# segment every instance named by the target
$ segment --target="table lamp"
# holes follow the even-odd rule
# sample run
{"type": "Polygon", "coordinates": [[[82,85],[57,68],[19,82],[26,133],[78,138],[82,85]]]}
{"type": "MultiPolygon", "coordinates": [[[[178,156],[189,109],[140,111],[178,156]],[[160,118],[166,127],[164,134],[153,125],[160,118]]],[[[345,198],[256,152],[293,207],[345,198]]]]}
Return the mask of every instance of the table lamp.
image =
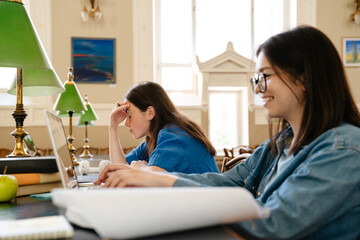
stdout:
{"type": "Polygon", "coordinates": [[[23,102],[23,96],[40,96],[51,95],[63,92],[64,89],[46,54],[35,28],[21,0],[11,1],[0,1],[0,67],[9,67],[17,68],[17,74],[8,92],[17,96],[17,100],[16,107],[12,115],[16,123],[16,128],[11,134],[15,139],[15,149],[6,157],[29,157],[31,156],[25,148],[24,137],[29,134],[24,130],[23,123],[27,115],[24,109],[23,102]]]}
{"type": "Polygon", "coordinates": [[[74,139],[72,135],[72,116],[80,116],[85,113],[87,109],[75,84],[74,80],[73,72],[73,68],[69,66],[68,80],[64,83],[65,91],[59,95],[56,101],[54,106],[54,110],[58,111],[58,116],[63,117],[69,117],[69,134],[68,138],[69,144],[69,149],[74,166],[79,164],[75,156],[76,149],[73,145],[73,141],[74,139]]]}
{"type": "Polygon", "coordinates": [[[84,141],[85,143],[83,147],[83,151],[81,155],[80,154],[80,158],[92,158],[93,156],[90,151],[90,147],[88,143],[89,142],[88,135],[88,126],[92,126],[94,121],[98,119],[96,114],[89,101],[88,100],[87,94],[85,94],[85,104],[87,108],[87,109],[85,112],[85,114],[81,115],[78,121],[77,126],[84,126],[85,128],[85,137],[84,141]]]}

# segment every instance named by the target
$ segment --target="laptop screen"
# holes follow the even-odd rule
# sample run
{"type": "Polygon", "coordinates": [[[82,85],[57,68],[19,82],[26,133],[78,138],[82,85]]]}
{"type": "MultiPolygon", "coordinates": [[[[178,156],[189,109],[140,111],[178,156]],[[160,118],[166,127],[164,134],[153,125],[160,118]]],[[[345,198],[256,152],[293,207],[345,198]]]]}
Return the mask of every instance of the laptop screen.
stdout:
{"type": "Polygon", "coordinates": [[[68,143],[65,132],[62,122],[61,118],[52,113],[45,109],[44,113],[47,124],[48,129],[50,138],[55,156],[57,165],[61,178],[64,188],[72,188],[78,185],[76,178],[76,173],[74,170],[71,157],[70,152],[68,148],[68,143]],[[70,174],[67,174],[69,170],[70,174]]]}

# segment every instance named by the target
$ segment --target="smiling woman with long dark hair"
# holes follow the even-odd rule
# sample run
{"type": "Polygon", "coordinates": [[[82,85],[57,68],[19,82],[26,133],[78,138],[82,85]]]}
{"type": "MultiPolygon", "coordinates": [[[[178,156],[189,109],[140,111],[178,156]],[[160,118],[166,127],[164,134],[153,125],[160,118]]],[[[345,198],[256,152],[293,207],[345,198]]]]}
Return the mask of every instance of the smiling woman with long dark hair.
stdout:
{"type": "Polygon", "coordinates": [[[232,225],[233,229],[248,234],[247,238],[266,239],[359,239],[360,233],[360,115],[353,98],[346,78],[341,60],[334,46],[327,36],[313,27],[301,26],[289,31],[273,36],[259,47],[257,53],[256,74],[250,81],[254,92],[262,98],[265,111],[271,122],[275,118],[279,119],[279,131],[271,135],[270,139],[259,146],[247,160],[222,174],[207,173],[201,174],[175,174],[153,173],[125,166],[115,168],[110,165],[102,172],[97,183],[104,182],[106,187],[149,186],[175,187],[186,186],[229,186],[246,188],[255,197],[259,204],[266,206],[272,211],[268,219],[258,219],[251,222],[240,222],[232,225]]]}

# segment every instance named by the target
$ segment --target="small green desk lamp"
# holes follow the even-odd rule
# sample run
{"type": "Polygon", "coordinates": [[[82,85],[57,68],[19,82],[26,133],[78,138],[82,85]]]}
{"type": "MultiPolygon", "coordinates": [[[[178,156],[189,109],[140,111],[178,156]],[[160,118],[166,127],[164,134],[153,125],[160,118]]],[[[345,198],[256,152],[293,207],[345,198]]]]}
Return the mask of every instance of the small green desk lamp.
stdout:
{"type": "Polygon", "coordinates": [[[73,68],[69,66],[68,80],[64,83],[65,91],[59,95],[54,106],[54,110],[58,111],[58,116],[63,117],[69,117],[69,134],[68,138],[69,144],[69,149],[72,159],[74,165],[78,165],[79,163],[74,155],[76,150],[72,143],[74,139],[72,136],[72,116],[80,116],[85,113],[87,109],[75,84],[73,74],[73,68]]]}
{"type": "Polygon", "coordinates": [[[51,64],[42,45],[35,28],[21,0],[6,1],[2,0],[0,4],[0,67],[8,67],[17,68],[17,75],[7,93],[16,94],[17,98],[16,107],[12,115],[16,123],[16,128],[11,134],[15,139],[15,147],[12,153],[6,157],[31,157],[25,147],[24,138],[29,134],[24,130],[23,123],[27,115],[24,109],[23,100],[23,96],[41,96],[57,94],[64,91],[62,84],[51,64]]]}
{"type": "Polygon", "coordinates": [[[83,147],[83,151],[81,155],[80,154],[80,158],[92,158],[93,156],[90,151],[90,147],[88,143],[89,142],[88,135],[88,126],[92,126],[93,125],[93,121],[97,120],[98,118],[88,99],[87,94],[85,94],[85,104],[87,108],[87,109],[85,112],[85,114],[81,115],[77,123],[77,126],[84,126],[85,128],[85,137],[84,141],[85,143],[83,147]]]}

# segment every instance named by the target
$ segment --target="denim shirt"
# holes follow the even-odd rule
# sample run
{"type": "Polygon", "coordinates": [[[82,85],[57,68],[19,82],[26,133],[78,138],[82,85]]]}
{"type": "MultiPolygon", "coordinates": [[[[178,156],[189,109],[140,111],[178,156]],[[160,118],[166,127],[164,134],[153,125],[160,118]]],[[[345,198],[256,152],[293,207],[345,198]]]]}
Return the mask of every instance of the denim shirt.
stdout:
{"type": "MultiPolygon", "coordinates": [[[[344,123],[338,127],[328,130],[298,152],[287,166],[272,183],[265,187],[271,176],[278,159],[272,157],[267,141],[260,145],[247,161],[222,174],[209,173],[203,174],[176,174],[181,177],[175,182],[174,187],[187,186],[205,187],[210,186],[235,186],[244,187],[252,193],[260,205],[268,206],[271,210],[270,218],[264,219],[258,219],[251,222],[240,222],[232,225],[245,231],[258,238],[273,239],[357,239],[360,235],[360,128],[344,123]]],[[[292,135],[291,128],[285,132],[285,138],[292,135]]]]}

